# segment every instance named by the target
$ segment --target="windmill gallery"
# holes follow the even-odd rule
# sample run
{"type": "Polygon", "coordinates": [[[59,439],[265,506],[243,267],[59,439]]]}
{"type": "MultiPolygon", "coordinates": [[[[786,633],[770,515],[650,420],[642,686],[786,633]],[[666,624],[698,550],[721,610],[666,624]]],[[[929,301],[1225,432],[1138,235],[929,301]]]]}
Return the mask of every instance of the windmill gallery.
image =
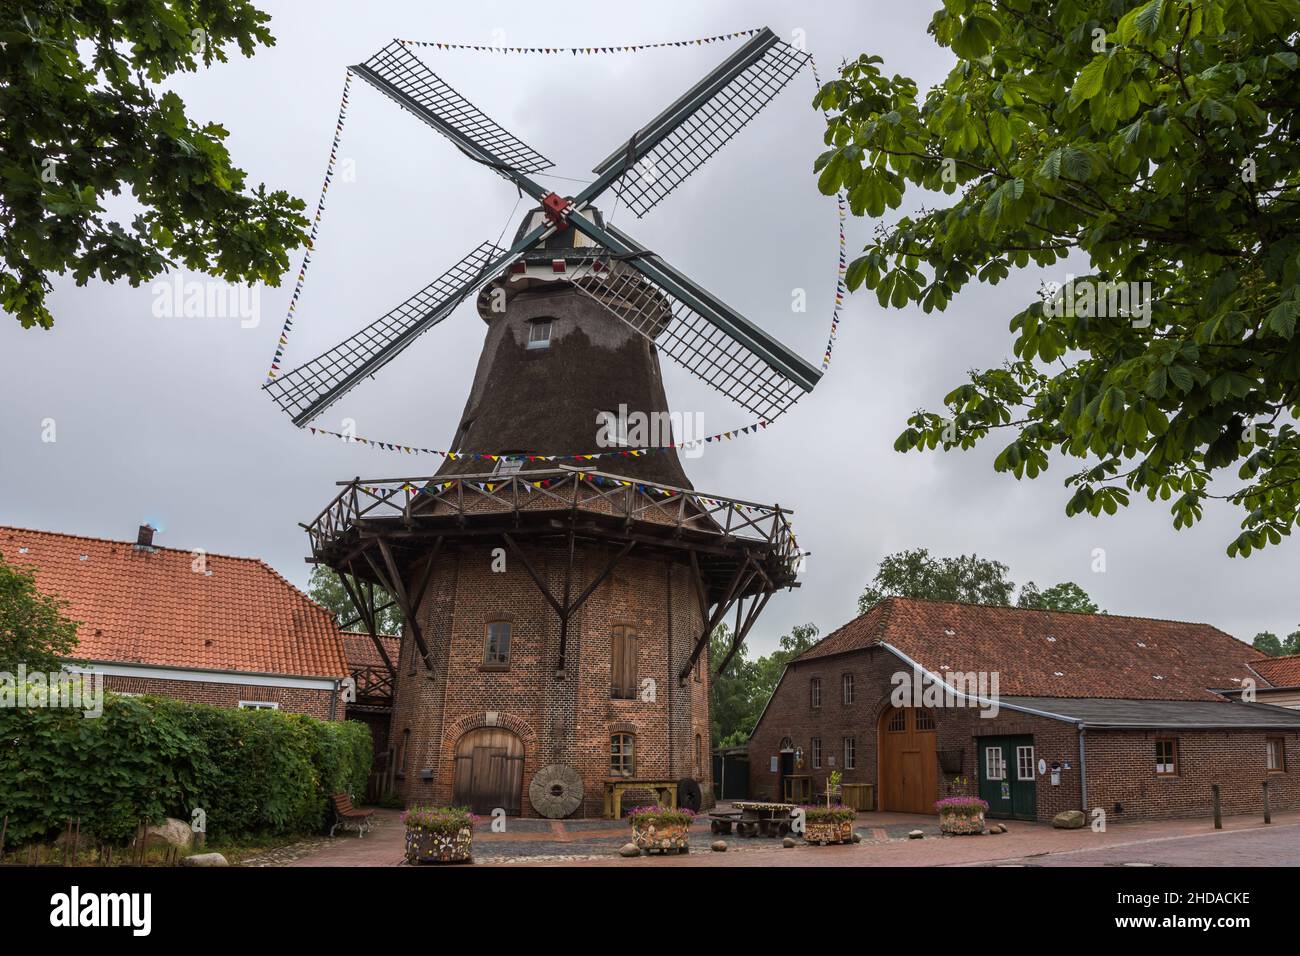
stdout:
{"type": "Polygon", "coordinates": [[[594,168],[596,179],[574,197],[561,197],[530,178],[552,163],[485,116],[397,40],[351,71],[535,201],[506,250],[489,241],[354,337],[295,369],[273,375],[265,391],[301,428],[473,296],[487,331],[470,392],[438,473],[424,478],[350,481],[309,527],[312,562],[337,571],[396,686],[389,736],[394,786],[408,805],[434,803],[549,817],[617,812],[621,792],[610,783],[640,783],[696,808],[711,790],[709,690],[708,637],[729,614],[736,616],[731,658],[775,591],[795,586],[799,551],[787,512],[780,507],[695,492],[678,456],[684,420],[669,410],[658,358],[664,353],[765,424],[782,415],[821,378],[818,370],[615,226],[592,203],[609,189],[638,216],[648,212],[753,118],[808,63],[809,57],[763,29],[594,168]],[[399,605],[408,624],[395,660],[376,634],[376,595],[383,591],[399,605]],[[555,463],[609,446],[634,448],[606,470],[555,463]]]}

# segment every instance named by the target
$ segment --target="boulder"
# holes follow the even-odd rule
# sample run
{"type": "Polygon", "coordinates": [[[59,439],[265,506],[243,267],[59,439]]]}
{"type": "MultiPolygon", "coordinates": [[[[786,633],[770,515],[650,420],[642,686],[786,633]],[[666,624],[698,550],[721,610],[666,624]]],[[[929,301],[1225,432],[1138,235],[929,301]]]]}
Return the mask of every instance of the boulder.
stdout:
{"type": "Polygon", "coordinates": [[[792,848],[797,845],[795,840],[791,837],[786,836],[782,841],[782,846],[785,848],[792,848]]]}
{"type": "Polygon", "coordinates": [[[621,857],[627,858],[638,857],[641,851],[634,843],[627,843],[620,848],[619,853],[621,857]]]}
{"type": "Polygon", "coordinates": [[[914,829],[908,833],[908,839],[924,839],[924,832],[919,829],[914,829]]]}
{"type": "Polygon", "coordinates": [[[229,866],[228,861],[221,853],[210,853],[196,854],[185,857],[182,861],[182,865],[194,867],[222,867],[229,866]]]}
{"type": "Polygon", "coordinates": [[[168,816],[162,824],[148,827],[145,836],[146,847],[153,847],[158,846],[179,848],[183,850],[190,848],[193,842],[194,834],[189,823],[168,816]]]}
{"type": "Polygon", "coordinates": [[[728,845],[724,840],[716,840],[711,843],[711,850],[715,852],[726,852],[728,845]]]}
{"type": "Polygon", "coordinates": [[[1079,810],[1068,810],[1057,814],[1053,819],[1052,823],[1054,828],[1071,829],[1077,829],[1086,826],[1086,818],[1083,812],[1079,810]]]}

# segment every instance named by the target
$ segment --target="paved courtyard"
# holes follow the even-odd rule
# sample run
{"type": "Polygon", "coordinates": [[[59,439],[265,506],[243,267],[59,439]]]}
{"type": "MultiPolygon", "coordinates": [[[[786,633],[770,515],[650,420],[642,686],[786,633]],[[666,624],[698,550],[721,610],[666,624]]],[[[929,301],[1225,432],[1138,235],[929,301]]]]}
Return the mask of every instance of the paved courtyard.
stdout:
{"type": "MultiPolygon", "coordinates": [[[[1223,831],[1214,831],[1209,819],[1116,824],[1104,832],[1055,830],[1049,825],[1011,821],[1006,834],[957,837],[940,836],[934,817],[885,813],[860,813],[854,828],[863,841],[855,845],[816,847],[801,844],[787,850],[777,839],[728,836],[725,854],[708,849],[714,838],[705,820],[695,823],[690,854],[623,859],[616,852],[630,837],[629,825],[607,820],[507,820],[505,832],[492,833],[486,820],[474,831],[474,865],[719,866],[1097,866],[1145,865],[1204,866],[1300,866],[1300,813],[1278,813],[1267,827],[1258,816],[1225,818],[1223,831]],[[926,834],[922,840],[908,839],[907,833],[918,828],[926,834]]],[[[403,866],[404,832],[398,811],[378,810],[375,829],[361,840],[352,833],[300,848],[286,847],[248,865],[277,866],[403,866]]]]}

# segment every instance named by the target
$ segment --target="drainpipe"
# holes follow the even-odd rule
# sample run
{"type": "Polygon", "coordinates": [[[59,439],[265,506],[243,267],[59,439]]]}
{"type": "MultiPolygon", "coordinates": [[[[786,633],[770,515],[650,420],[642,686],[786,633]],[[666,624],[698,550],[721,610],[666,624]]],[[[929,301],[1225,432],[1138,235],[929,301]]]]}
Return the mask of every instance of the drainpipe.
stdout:
{"type": "Polygon", "coordinates": [[[330,702],[330,721],[337,720],[337,711],[338,699],[340,691],[341,681],[335,680],[330,702]]]}
{"type": "Polygon", "coordinates": [[[1079,734],[1079,754],[1082,809],[1086,817],[1088,813],[1088,803],[1086,773],[1086,752],[1085,743],[1086,727],[1081,721],[1078,726],[1079,734]]]}

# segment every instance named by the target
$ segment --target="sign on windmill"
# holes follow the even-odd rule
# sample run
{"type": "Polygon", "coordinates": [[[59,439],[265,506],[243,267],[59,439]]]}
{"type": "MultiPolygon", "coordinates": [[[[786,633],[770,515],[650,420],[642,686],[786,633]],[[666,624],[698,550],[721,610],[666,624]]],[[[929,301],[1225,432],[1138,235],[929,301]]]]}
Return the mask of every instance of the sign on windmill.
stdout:
{"type": "Polygon", "coordinates": [[[609,189],[640,218],[659,203],[751,121],[811,59],[764,28],[592,169],[597,178],[573,197],[561,197],[529,177],[554,164],[499,125],[442,80],[402,42],[394,41],[352,71],[449,140],[468,158],[496,172],[538,203],[541,216],[506,250],[487,240],[448,270],[354,336],[263,386],[300,428],[394,359],[416,339],[450,315],[461,302],[511,270],[530,269],[558,233],[577,231],[587,252],[569,277],[572,284],[696,376],[763,421],[773,421],[816,385],[822,372],[627,234],[602,220],[592,203],[609,189]]]}

